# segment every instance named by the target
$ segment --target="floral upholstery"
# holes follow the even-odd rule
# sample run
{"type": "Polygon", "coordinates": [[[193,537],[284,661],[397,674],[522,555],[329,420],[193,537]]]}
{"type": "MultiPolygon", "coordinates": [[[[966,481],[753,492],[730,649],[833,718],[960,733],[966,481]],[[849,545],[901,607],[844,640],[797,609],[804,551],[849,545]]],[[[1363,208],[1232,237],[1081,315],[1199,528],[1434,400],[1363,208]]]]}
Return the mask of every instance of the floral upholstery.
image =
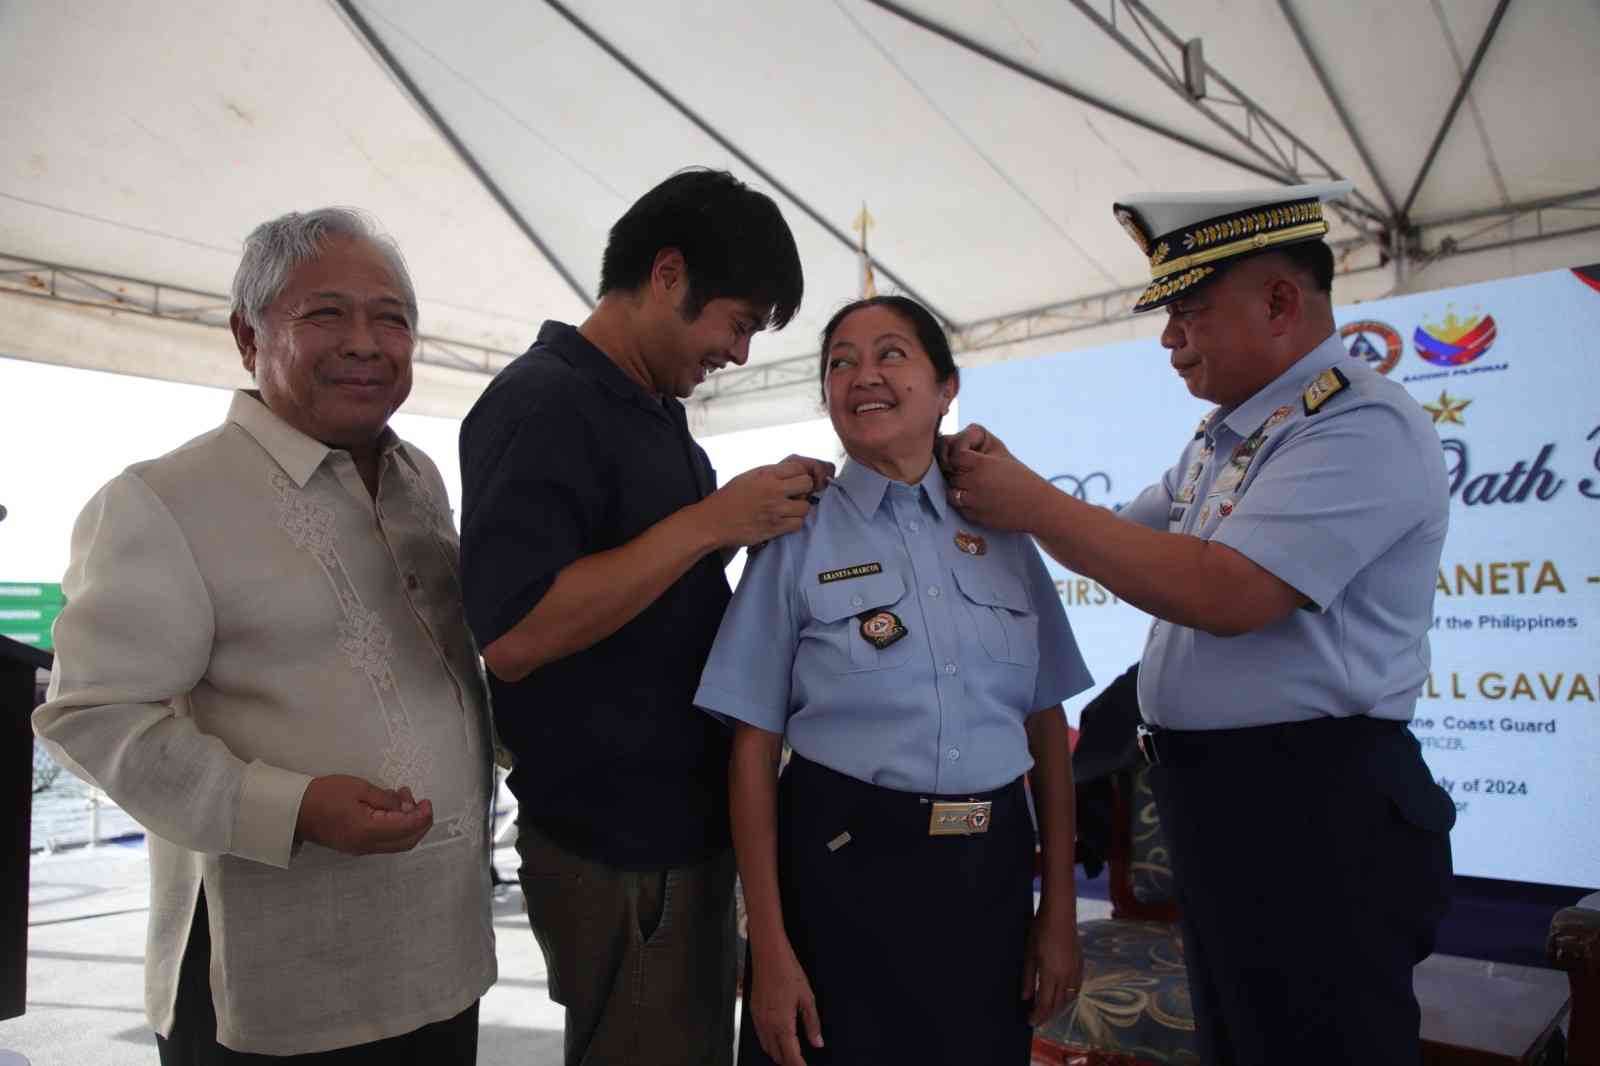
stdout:
{"type": "Polygon", "coordinates": [[[1081,993],[1071,1004],[1035,1031],[1035,1044],[1054,1049],[1085,1049],[1130,1057],[1139,1062],[1183,1066],[1200,1062],[1178,927],[1167,923],[1106,920],[1080,923],[1079,930],[1085,964],[1081,993]]]}
{"type": "Polygon", "coordinates": [[[1132,774],[1132,819],[1129,855],[1129,876],[1134,897],[1140,904],[1155,905],[1176,903],[1170,852],[1158,817],[1155,800],[1149,782],[1148,768],[1142,767],[1132,774]]]}

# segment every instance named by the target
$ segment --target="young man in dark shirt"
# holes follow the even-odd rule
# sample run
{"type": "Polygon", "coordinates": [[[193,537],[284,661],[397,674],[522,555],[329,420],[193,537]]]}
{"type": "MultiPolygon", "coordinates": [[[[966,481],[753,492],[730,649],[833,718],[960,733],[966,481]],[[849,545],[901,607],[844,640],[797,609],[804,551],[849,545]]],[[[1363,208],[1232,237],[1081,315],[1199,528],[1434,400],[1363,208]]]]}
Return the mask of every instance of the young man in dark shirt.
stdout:
{"type": "Polygon", "coordinates": [[[517,758],[509,783],[519,802],[520,871],[532,926],[547,961],[550,996],[566,1008],[566,1063],[731,1063],[735,948],[733,880],[726,784],[729,737],[721,725],[692,706],[692,696],[730,594],[722,566],[735,550],[798,529],[832,466],[799,457],[747,472],[718,490],[706,453],[691,439],[681,401],[716,368],[745,362],[753,333],[787,324],[802,298],[802,271],[793,237],[774,202],[721,171],[681,171],[645,195],[613,226],[603,260],[598,305],[581,327],[546,321],[534,346],[499,374],[465,419],[461,435],[463,580],[468,618],[488,666],[498,735],[517,758]]]}

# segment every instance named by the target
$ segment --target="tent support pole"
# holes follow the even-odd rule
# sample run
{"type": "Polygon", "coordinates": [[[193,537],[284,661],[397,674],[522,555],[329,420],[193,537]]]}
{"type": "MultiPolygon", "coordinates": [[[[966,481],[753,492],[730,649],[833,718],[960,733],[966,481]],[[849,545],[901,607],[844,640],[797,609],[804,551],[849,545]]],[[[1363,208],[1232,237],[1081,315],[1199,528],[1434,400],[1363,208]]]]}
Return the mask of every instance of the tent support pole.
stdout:
{"type": "MultiPolygon", "coordinates": [[[[856,241],[832,223],[807,201],[763,167],[610,42],[559,0],[546,0],[547,4],[611,58],[631,73],[697,128],[797,207],[813,221],[853,254],[857,251],[856,241]]],[[[956,323],[874,256],[873,262],[876,269],[909,296],[915,299],[949,327],[955,328],[956,323]]]]}
{"type": "Polygon", "coordinates": [[[371,48],[391,74],[455,151],[469,170],[519,229],[558,273],[584,305],[592,310],[596,301],[550,247],[542,240],[522,213],[517,209],[423,92],[359,10],[354,0],[332,0],[367,46],[371,48]]]}
{"type": "Polygon", "coordinates": [[[1424,159],[1411,189],[1398,214],[1402,217],[1407,216],[1412,208],[1459,110],[1470,88],[1486,52],[1497,31],[1510,0],[1499,0],[1478,46],[1463,76],[1453,99],[1424,159]]]}
{"type": "Polygon", "coordinates": [[[1279,0],[1279,6],[1301,49],[1335,111],[1346,133],[1372,177],[1391,217],[1398,216],[1399,210],[1396,201],[1363,140],[1358,133],[1351,118],[1292,7],[1291,0],[1279,0]]]}

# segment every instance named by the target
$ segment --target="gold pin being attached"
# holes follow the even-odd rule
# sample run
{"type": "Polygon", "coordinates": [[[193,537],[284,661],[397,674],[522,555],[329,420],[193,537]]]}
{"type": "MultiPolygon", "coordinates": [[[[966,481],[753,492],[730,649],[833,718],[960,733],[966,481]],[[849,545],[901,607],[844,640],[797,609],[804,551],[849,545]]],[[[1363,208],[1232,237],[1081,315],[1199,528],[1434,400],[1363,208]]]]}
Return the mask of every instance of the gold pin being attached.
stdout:
{"type": "Polygon", "coordinates": [[[963,531],[958,531],[954,537],[954,543],[959,550],[970,556],[981,556],[986,554],[987,546],[985,538],[980,535],[970,533],[963,531]]]}
{"type": "Polygon", "coordinates": [[[970,801],[966,802],[936,802],[932,804],[929,828],[929,835],[973,835],[986,833],[990,824],[992,809],[992,801],[970,801]]]}

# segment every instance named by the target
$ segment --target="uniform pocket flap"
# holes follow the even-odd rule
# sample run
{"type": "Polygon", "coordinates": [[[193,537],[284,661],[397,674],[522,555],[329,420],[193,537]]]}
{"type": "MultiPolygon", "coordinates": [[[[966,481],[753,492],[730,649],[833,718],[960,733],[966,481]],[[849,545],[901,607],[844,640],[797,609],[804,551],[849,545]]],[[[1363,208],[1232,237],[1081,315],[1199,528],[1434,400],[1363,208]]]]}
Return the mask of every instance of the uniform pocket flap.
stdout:
{"type": "Polygon", "coordinates": [[[824,623],[833,623],[858,615],[867,610],[891,606],[899,602],[905,594],[905,586],[901,576],[893,571],[873,574],[839,580],[811,587],[806,594],[813,618],[824,623]]]}
{"type": "Polygon", "coordinates": [[[1019,577],[1000,568],[962,566],[958,563],[954,570],[957,582],[963,594],[972,601],[986,606],[1002,608],[1017,613],[1027,613],[1030,609],[1026,588],[1019,577]]]}

